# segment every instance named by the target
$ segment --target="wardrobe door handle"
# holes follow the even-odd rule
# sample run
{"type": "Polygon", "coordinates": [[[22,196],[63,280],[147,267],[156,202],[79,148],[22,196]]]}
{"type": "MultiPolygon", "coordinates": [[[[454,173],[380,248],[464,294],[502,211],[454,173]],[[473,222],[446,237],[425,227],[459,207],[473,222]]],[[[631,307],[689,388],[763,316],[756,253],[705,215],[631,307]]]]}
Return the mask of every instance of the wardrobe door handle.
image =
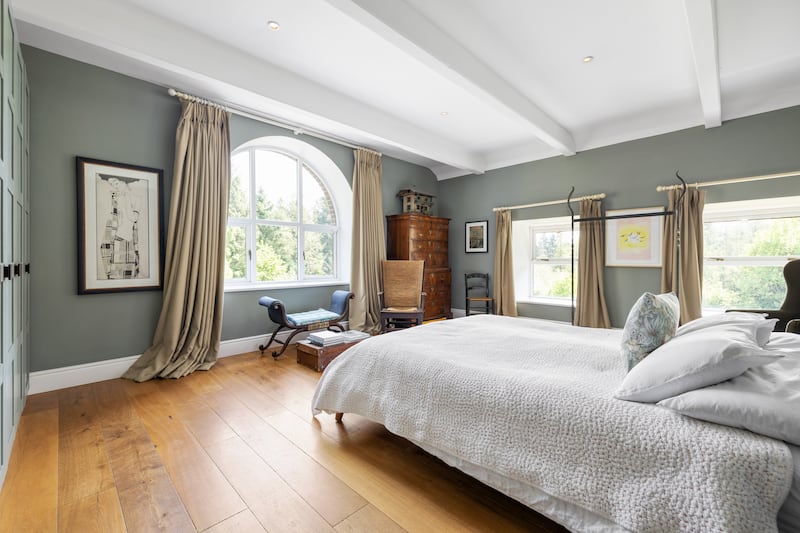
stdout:
{"type": "Polygon", "coordinates": [[[3,280],[8,280],[12,279],[12,265],[3,265],[3,280]]]}
{"type": "Polygon", "coordinates": [[[14,275],[17,276],[21,276],[22,269],[22,265],[20,264],[15,264],[14,267],[14,275]]]}
{"type": "Polygon", "coordinates": [[[24,271],[26,274],[30,274],[30,263],[29,263],[24,266],[24,271]]]}

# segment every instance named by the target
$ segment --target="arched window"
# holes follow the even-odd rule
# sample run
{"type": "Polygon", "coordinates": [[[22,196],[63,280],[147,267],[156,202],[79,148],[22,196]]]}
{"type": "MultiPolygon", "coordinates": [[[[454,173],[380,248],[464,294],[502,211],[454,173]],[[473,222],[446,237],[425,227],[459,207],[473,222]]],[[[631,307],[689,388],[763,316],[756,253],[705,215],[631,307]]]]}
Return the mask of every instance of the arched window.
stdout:
{"type": "Polygon", "coordinates": [[[272,286],[286,287],[312,285],[349,283],[349,261],[352,202],[350,187],[340,170],[325,154],[303,141],[286,137],[264,137],[246,143],[234,150],[231,157],[231,181],[227,228],[225,277],[227,290],[272,286]]]}

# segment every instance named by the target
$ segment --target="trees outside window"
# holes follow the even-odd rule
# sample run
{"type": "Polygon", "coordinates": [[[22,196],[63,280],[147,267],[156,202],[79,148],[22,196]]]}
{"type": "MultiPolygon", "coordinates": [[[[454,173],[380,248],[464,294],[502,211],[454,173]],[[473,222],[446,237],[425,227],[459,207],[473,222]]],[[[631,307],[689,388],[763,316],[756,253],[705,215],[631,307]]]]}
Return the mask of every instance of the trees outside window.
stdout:
{"type": "Polygon", "coordinates": [[[578,229],[572,233],[570,216],[556,218],[512,221],[512,249],[514,256],[515,290],[518,301],[570,305],[572,294],[572,272],[571,257],[574,238],[576,293],[577,293],[578,229]]]}
{"type": "Polygon", "coordinates": [[[231,159],[231,179],[226,248],[226,287],[242,284],[299,284],[337,279],[338,245],[341,227],[332,192],[327,183],[301,155],[269,146],[249,143],[233,152],[231,159]]]}
{"type": "Polygon", "coordinates": [[[704,258],[703,281],[703,307],[706,312],[720,311],[729,308],[778,309],[783,302],[786,287],[782,272],[787,260],[800,257],[800,197],[783,197],[773,199],[707,204],[704,211],[704,258]]]}

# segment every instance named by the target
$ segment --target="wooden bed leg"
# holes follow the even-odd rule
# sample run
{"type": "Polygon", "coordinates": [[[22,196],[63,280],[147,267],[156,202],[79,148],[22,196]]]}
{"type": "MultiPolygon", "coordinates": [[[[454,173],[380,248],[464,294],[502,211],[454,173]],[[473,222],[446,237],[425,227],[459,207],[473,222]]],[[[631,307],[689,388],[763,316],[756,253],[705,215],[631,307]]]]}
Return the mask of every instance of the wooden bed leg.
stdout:
{"type": "Polygon", "coordinates": [[[337,423],[341,423],[343,417],[343,413],[341,412],[336,412],[335,415],[335,420],[337,423]]]}

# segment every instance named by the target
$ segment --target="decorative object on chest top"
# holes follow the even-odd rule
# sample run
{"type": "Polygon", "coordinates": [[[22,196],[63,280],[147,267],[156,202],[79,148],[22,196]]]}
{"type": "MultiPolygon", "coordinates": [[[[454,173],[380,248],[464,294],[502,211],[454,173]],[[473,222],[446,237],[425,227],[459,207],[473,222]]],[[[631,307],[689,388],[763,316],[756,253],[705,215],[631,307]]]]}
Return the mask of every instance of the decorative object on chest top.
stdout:
{"type": "Polygon", "coordinates": [[[350,300],[354,298],[354,293],[342,290],[337,290],[332,294],[329,309],[320,309],[297,313],[287,314],[282,301],[266,296],[259,298],[259,305],[266,307],[271,321],[278,325],[277,329],[273,332],[268,342],[259,346],[259,350],[263,353],[274,341],[282,346],[281,350],[272,352],[272,356],[276,358],[283,354],[293,338],[299,333],[305,331],[338,329],[341,333],[345,329],[341,323],[348,313],[350,300]],[[291,333],[285,341],[277,340],[276,336],[284,329],[291,330],[291,333]]]}
{"type": "Polygon", "coordinates": [[[425,262],[424,269],[423,291],[425,292],[424,320],[439,318],[452,318],[451,307],[451,271],[449,267],[448,248],[448,235],[449,219],[445,218],[418,214],[407,213],[387,216],[387,260],[421,260],[425,262]]]}
{"type": "Polygon", "coordinates": [[[402,199],[402,205],[403,213],[418,213],[428,215],[432,214],[433,200],[434,196],[418,192],[411,189],[402,189],[396,195],[402,199]]]}

